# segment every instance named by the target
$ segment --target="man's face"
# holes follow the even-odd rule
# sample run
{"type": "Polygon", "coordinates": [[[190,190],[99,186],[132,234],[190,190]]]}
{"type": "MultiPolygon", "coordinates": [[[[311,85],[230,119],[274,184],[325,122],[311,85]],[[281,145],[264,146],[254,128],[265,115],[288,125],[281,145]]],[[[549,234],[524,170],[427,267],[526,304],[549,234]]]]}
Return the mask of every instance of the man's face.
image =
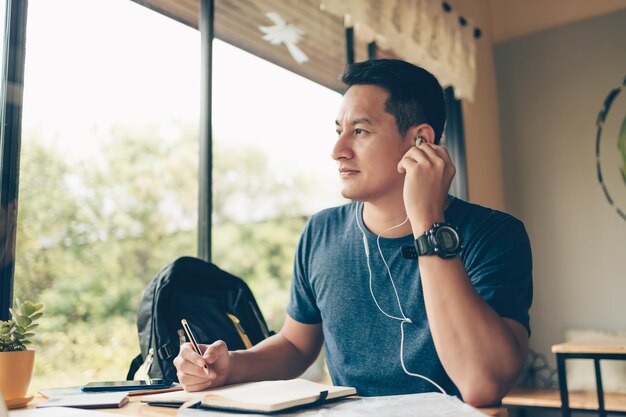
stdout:
{"type": "Polygon", "coordinates": [[[336,127],[338,138],[331,156],[338,164],[343,187],[341,193],[343,197],[359,201],[370,202],[380,201],[388,197],[401,196],[405,176],[397,172],[397,165],[406,151],[413,145],[412,140],[403,140],[398,130],[394,116],[385,111],[385,104],[389,95],[387,91],[379,87],[371,85],[356,85],[349,88],[344,97],[336,121],[336,127]]]}

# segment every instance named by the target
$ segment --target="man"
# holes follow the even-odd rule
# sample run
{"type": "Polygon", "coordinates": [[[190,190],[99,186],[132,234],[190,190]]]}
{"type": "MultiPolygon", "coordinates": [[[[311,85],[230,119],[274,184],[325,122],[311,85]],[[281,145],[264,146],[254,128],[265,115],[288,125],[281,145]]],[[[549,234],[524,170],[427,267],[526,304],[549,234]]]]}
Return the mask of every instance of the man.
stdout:
{"type": "Polygon", "coordinates": [[[304,372],[316,358],[324,342],[329,371],[335,384],[354,386],[360,395],[388,395],[442,390],[476,406],[496,404],[513,384],[527,355],[529,331],[528,310],[532,299],[531,256],[530,247],[523,223],[506,214],[458,200],[447,195],[455,170],[447,152],[439,143],[445,123],[445,107],[441,86],[429,72],[400,60],[372,60],[348,66],[341,79],[348,86],[336,122],[338,138],[331,157],[338,162],[344,197],[354,200],[352,204],[326,210],[312,217],[304,230],[296,256],[288,314],[281,332],[245,351],[229,351],[222,340],[202,348],[202,357],[185,344],[175,361],[180,381],[188,391],[246,381],[293,378],[304,372]],[[414,248],[416,260],[403,258],[402,247],[414,248]]]}

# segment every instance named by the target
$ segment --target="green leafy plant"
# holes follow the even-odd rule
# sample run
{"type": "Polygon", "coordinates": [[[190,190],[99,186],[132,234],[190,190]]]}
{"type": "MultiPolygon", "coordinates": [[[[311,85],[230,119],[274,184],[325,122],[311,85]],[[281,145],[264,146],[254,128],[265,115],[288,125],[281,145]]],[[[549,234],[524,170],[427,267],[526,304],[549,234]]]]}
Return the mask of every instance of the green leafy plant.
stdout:
{"type": "Polygon", "coordinates": [[[43,314],[43,304],[36,304],[28,300],[22,303],[16,299],[16,309],[9,309],[13,320],[4,321],[0,321],[0,352],[22,351],[27,349],[25,347],[31,343],[30,339],[35,335],[32,331],[40,325],[35,323],[43,314]]]}

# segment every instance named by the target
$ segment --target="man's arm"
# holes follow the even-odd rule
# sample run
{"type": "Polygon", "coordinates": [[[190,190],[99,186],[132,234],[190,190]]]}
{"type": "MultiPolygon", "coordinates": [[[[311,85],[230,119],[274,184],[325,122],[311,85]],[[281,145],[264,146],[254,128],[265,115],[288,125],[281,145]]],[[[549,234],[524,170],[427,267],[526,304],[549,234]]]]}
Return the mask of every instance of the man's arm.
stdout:
{"type": "Polygon", "coordinates": [[[301,375],[315,360],[319,354],[323,341],[323,334],[321,324],[305,324],[298,322],[287,316],[281,331],[249,349],[229,352],[226,345],[223,341],[218,341],[210,345],[200,345],[202,356],[195,353],[188,343],[181,346],[181,350],[174,362],[179,380],[186,390],[193,391],[229,384],[244,382],[264,380],[290,379],[301,375]],[[209,366],[207,371],[203,368],[205,363],[209,366]]]}
{"type": "MultiPolygon", "coordinates": [[[[444,368],[461,393],[465,401],[475,406],[491,405],[499,401],[515,381],[527,356],[528,344],[528,335],[524,327],[516,321],[502,318],[481,298],[472,285],[460,258],[442,259],[437,256],[421,256],[419,262],[426,310],[436,350],[444,368]]],[[[417,127],[428,143],[410,148],[398,165],[398,171],[405,174],[403,197],[406,211],[416,238],[431,228],[434,223],[445,221],[444,212],[451,182],[456,170],[445,148],[433,144],[434,134],[430,126],[424,124],[417,127]]]]}
{"type": "Polygon", "coordinates": [[[249,349],[230,352],[231,360],[233,366],[227,383],[229,384],[247,381],[290,379],[300,376],[315,361],[319,354],[323,343],[322,324],[304,324],[296,321],[287,315],[283,326],[280,332],[249,349]]]}
{"type": "Polygon", "coordinates": [[[528,348],[528,335],[526,329],[517,321],[500,317],[478,294],[470,282],[460,258],[446,260],[435,256],[425,256],[420,258],[420,270],[424,294],[424,299],[432,335],[436,350],[445,370],[458,388],[466,402],[475,406],[482,406],[495,404],[505,395],[515,381],[527,356],[528,348]]]}

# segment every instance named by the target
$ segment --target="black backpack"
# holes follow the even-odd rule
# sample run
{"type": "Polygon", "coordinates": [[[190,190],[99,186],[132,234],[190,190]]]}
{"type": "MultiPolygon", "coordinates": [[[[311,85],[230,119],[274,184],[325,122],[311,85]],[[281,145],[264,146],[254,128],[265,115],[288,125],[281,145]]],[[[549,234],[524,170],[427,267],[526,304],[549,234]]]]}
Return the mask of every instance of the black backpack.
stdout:
{"type": "Polygon", "coordinates": [[[244,349],[263,340],[273,333],[269,331],[262,314],[247,284],[241,279],[222,270],[213,264],[193,257],[182,257],[161,269],[148,285],[138,309],[137,322],[141,353],[132,362],[127,376],[129,380],[134,378],[136,372],[144,362],[150,377],[177,380],[176,371],[172,361],[178,355],[180,343],[186,341],[180,319],[186,319],[198,343],[210,344],[217,340],[224,340],[230,350],[244,349]]]}

